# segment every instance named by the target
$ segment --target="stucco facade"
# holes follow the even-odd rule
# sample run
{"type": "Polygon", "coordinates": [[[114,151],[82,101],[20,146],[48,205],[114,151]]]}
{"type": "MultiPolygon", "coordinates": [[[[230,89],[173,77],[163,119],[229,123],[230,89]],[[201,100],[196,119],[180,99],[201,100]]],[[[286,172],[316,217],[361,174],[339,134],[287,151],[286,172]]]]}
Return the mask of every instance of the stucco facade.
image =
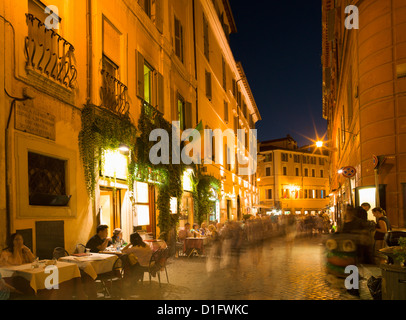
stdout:
{"type": "Polygon", "coordinates": [[[353,1],[358,11],[345,12],[347,2],[323,0],[323,113],[328,122],[329,150],[331,154],[331,164],[330,168],[332,188],[335,192],[335,205],[339,211],[343,204],[349,204],[352,197],[358,205],[363,200],[359,191],[369,187],[373,189],[379,184],[379,195],[370,194],[372,205],[379,205],[385,209],[393,226],[405,227],[406,184],[405,165],[406,118],[404,110],[406,106],[405,94],[406,86],[406,0],[377,0],[353,1]],[[339,174],[337,170],[346,166],[353,166],[357,172],[354,178],[348,179],[339,174]],[[347,29],[344,24],[351,14],[359,16],[359,29],[347,29]],[[374,155],[381,160],[377,173],[375,169],[374,155]]]}
{"type": "MultiPolygon", "coordinates": [[[[57,237],[50,229],[55,221],[64,246],[71,253],[78,243],[85,243],[94,233],[98,223],[107,223],[111,228],[122,227],[126,239],[138,222],[133,215],[133,204],[129,199],[129,186],[125,179],[118,180],[103,176],[98,177],[94,200],[88,194],[78,142],[78,135],[82,128],[81,111],[85,105],[104,106],[106,101],[106,82],[112,78],[116,89],[122,92],[118,106],[128,110],[132,122],[136,127],[143,105],[147,103],[161,112],[167,121],[185,121],[185,128],[195,128],[200,122],[204,128],[227,130],[239,128],[248,131],[261,119],[241,65],[235,61],[227,39],[236,29],[228,1],[189,0],[157,1],[100,0],[68,1],[7,0],[0,2],[0,74],[5,75],[0,78],[0,129],[6,136],[0,143],[1,150],[0,165],[4,178],[0,184],[0,247],[4,247],[7,234],[20,230],[29,237],[34,253],[40,245],[38,232],[50,232],[50,237],[57,237]],[[62,170],[65,195],[71,195],[68,204],[60,206],[38,206],[30,203],[31,154],[42,156],[54,163],[54,159],[63,161],[62,170]],[[50,16],[43,10],[49,5],[56,6],[59,24],[54,36],[39,23],[50,16]],[[179,102],[184,102],[184,109],[179,109],[179,102]],[[107,79],[106,70],[112,76],[107,79]],[[211,74],[208,85],[207,74],[211,74]]],[[[237,167],[226,165],[224,141],[215,155],[221,158],[219,164],[207,165],[205,171],[222,180],[222,196],[218,199],[221,220],[240,218],[241,214],[249,210],[258,198],[253,176],[238,176],[237,167]],[[241,199],[240,215],[237,211],[238,195],[241,199]]],[[[149,219],[147,230],[158,236],[154,186],[148,186],[149,219]]],[[[231,150],[230,156],[235,156],[237,150],[231,150]]],[[[242,150],[246,156],[249,150],[242,150]]]]}

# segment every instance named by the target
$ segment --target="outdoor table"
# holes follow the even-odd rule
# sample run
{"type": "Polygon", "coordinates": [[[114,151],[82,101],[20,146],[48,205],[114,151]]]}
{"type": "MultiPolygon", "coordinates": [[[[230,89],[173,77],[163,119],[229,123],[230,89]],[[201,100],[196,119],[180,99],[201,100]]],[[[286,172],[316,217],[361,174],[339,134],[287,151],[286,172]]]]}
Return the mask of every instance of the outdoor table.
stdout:
{"type": "Polygon", "coordinates": [[[159,249],[163,249],[167,248],[167,245],[165,241],[160,239],[150,239],[148,240],[144,240],[145,243],[149,245],[154,252],[158,250],[159,249]]]}
{"type": "Polygon", "coordinates": [[[78,267],[95,280],[98,274],[106,273],[112,271],[113,266],[118,257],[117,255],[113,254],[89,253],[88,255],[76,256],[70,256],[62,257],[58,260],[60,261],[74,263],[78,265],[78,267]]]}
{"type": "Polygon", "coordinates": [[[208,239],[207,237],[187,237],[184,241],[184,253],[190,252],[188,256],[192,256],[190,255],[194,252],[197,253],[201,252],[200,253],[204,254],[204,245],[207,243],[208,239]]]}
{"type": "Polygon", "coordinates": [[[93,300],[97,298],[97,289],[95,280],[97,279],[98,275],[112,271],[114,263],[118,259],[118,255],[114,254],[91,253],[78,256],[69,256],[63,257],[58,260],[67,262],[74,263],[79,267],[82,277],[82,281],[85,291],[88,296],[88,298],[93,300]]]}
{"type": "Polygon", "coordinates": [[[46,288],[46,283],[47,277],[52,277],[53,271],[46,273],[46,260],[40,262],[39,267],[35,268],[32,267],[32,263],[15,266],[4,266],[0,268],[0,272],[5,281],[16,288],[18,290],[29,295],[33,294],[40,297],[47,296],[48,299],[59,299],[62,297],[71,298],[76,290],[76,296],[81,297],[82,293],[79,280],[81,276],[79,269],[77,265],[65,262],[56,262],[55,266],[58,270],[58,283],[54,283],[50,282],[50,286],[58,284],[58,289],[46,288]]]}
{"type": "Polygon", "coordinates": [[[108,247],[103,251],[98,252],[101,254],[108,254],[120,256],[124,254],[123,253],[121,250],[125,247],[121,247],[120,251],[117,251],[116,247],[112,246],[108,247]]]}

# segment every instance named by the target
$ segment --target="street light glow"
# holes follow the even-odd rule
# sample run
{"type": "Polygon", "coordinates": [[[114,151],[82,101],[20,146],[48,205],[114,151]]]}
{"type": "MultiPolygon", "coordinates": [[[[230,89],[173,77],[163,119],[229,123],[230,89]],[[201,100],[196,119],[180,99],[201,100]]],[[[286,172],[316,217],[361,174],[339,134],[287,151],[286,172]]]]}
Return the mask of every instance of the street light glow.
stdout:
{"type": "Polygon", "coordinates": [[[317,141],[316,144],[317,148],[319,148],[323,147],[324,143],[323,141],[317,141]]]}

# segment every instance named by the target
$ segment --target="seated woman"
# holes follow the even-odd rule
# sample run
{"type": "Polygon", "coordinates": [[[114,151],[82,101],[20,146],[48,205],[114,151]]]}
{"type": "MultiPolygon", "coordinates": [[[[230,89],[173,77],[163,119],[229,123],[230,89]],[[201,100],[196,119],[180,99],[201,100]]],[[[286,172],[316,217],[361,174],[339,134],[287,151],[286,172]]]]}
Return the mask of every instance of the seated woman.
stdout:
{"type": "Polygon", "coordinates": [[[4,265],[9,266],[26,264],[31,263],[35,260],[35,257],[29,248],[24,245],[24,241],[22,235],[17,233],[14,233],[8,238],[7,243],[7,247],[1,252],[0,259],[0,265],[4,265]]]}
{"type": "Polygon", "coordinates": [[[132,266],[132,273],[133,271],[135,281],[137,281],[143,277],[144,271],[146,267],[149,267],[150,260],[153,253],[152,249],[144,242],[139,234],[136,232],[130,235],[130,243],[122,249],[122,253],[135,256],[137,259],[137,263],[132,266]]]}

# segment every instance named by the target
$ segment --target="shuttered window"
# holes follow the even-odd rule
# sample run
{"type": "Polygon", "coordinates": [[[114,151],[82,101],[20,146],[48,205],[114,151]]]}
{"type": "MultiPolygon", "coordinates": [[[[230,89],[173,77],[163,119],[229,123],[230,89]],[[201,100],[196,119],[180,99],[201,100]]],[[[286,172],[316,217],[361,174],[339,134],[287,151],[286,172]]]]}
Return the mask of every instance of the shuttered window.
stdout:
{"type": "Polygon", "coordinates": [[[229,115],[228,104],[225,100],[224,103],[224,120],[227,124],[229,121],[229,115]]]}
{"type": "Polygon", "coordinates": [[[183,50],[183,28],[179,20],[175,17],[174,19],[175,31],[175,53],[178,58],[183,62],[184,61],[183,50]]]}
{"type": "Polygon", "coordinates": [[[210,59],[209,50],[209,25],[206,17],[203,14],[203,29],[204,47],[204,54],[206,58],[209,62],[210,59]]]}
{"type": "Polygon", "coordinates": [[[207,71],[205,73],[206,94],[206,96],[211,102],[212,98],[212,88],[211,73],[207,71]]]}

